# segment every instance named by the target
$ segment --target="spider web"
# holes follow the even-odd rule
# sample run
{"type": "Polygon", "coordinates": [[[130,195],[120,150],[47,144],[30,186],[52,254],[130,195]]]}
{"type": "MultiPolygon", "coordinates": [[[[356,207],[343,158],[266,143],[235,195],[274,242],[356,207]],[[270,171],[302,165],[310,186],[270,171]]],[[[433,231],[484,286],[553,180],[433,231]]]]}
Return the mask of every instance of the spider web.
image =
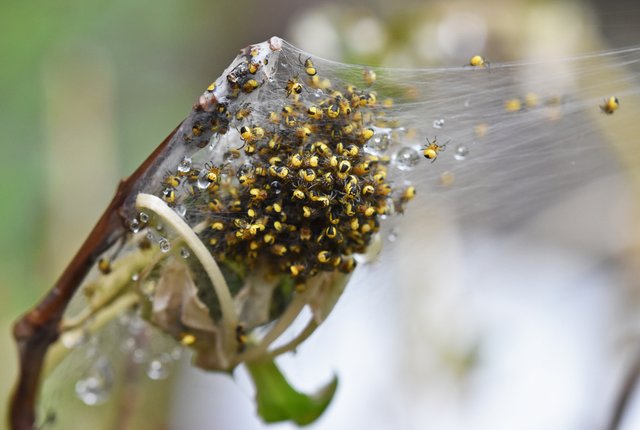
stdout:
{"type": "MultiPolygon", "coordinates": [[[[212,162],[237,168],[251,161],[246,157],[229,158],[229,151],[244,146],[238,129],[278,110],[287,102],[287,82],[293,79],[303,83],[302,100],[313,104],[324,93],[305,84],[304,60],[311,59],[320,78],[330,80],[334,88],[350,85],[376,92],[379,104],[391,99],[383,111],[392,126],[378,126],[364,149],[370,153],[390,157],[389,181],[400,187],[415,185],[418,197],[406,207],[406,218],[399,214],[383,221],[384,236],[397,227],[410,234],[411,229],[424,227],[419,221],[433,213],[445,213],[464,233],[482,230],[514,231],[545,210],[604,179],[616,177],[619,185],[633,191],[640,153],[636,141],[640,94],[639,76],[640,48],[632,48],[543,62],[526,62],[433,69],[388,69],[345,64],[318,58],[283,41],[280,49],[270,52],[262,73],[263,85],[251,93],[227,99],[230,113],[248,107],[252,113],[245,119],[231,119],[226,135],[210,134],[203,145],[185,144],[185,137],[202,118],[202,111],[193,111],[135,190],[162,196],[166,172],[176,171],[184,160],[202,169],[212,162]],[[443,146],[433,163],[422,156],[428,139],[443,146]],[[620,108],[612,115],[603,114],[600,107],[612,95],[620,100],[620,108]],[[365,71],[375,71],[376,81],[369,85],[364,77],[365,71]]],[[[121,384],[127,372],[138,367],[138,376],[172,366],[180,357],[172,341],[153,328],[141,328],[135,316],[126,315],[105,325],[101,331],[82,340],[46,381],[40,412],[43,428],[84,428],[76,409],[82,409],[72,393],[85,372],[112,380],[106,392],[121,384]],[[47,414],[53,410],[58,419],[47,423],[47,414]]],[[[194,228],[206,217],[206,208],[186,199],[174,208],[194,228]]],[[[108,399],[108,393],[96,393],[94,403],[104,405],[88,407],[86,420],[94,420],[96,411],[106,417],[123,405],[108,399]]],[[[172,234],[155,231],[149,236],[155,247],[175,240],[172,234]]],[[[70,308],[70,315],[87,305],[80,292],[70,308]]],[[[140,217],[131,195],[127,209],[132,222],[140,217]]],[[[238,66],[237,58],[216,82],[223,88],[226,76],[238,66]]],[[[126,258],[136,247],[128,243],[116,258],[126,258]]],[[[601,205],[608,205],[613,195],[601,195],[601,205]]],[[[136,381],[137,390],[147,390],[149,385],[136,381]]],[[[100,277],[98,270],[91,272],[90,278],[100,277]]],[[[216,93],[220,101],[226,96],[216,93]]]]}

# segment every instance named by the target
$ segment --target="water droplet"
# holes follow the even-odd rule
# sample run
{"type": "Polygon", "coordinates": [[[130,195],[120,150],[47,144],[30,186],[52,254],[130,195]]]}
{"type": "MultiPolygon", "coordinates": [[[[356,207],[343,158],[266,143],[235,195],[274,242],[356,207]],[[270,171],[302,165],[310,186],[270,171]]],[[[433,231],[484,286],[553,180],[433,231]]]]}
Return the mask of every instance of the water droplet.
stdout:
{"type": "Polygon", "coordinates": [[[409,170],[418,164],[420,160],[420,156],[417,150],[413,148],[409,147],[405,147],[396,152],[395,163],[398,168],[402,170],[409,170]]]}
{"type": "Polygon", "coordinates": [[[397,227],[393,227],[389,232],[387,238],[389,242],[394,242],[397,240],[398,236],[399,230],[397,227]]]}
{"type": "Polygon", "coordinates": [[[132,337],[128,337],[121,343],[120,348],[123,352],[131,352],[135,350],[137,346],[136,338],[132,337]]]}
{"type": "Polygon", "coordinates": [[[365,147],[365,151],[374,155],[380,155],[387,151],[390,141],[389,133],[381,133],[374,135],[374,137],[368,141],[365,147]]]}
{"type": "Polygon", "coordinates": [[[75,386],[75,390],[76,394],[81,401],[88,405],[97,405],[103,403],[108,399],[114,384],[114,377],[113,370],[110,363],[105,357],[101,357],[94,362],[77,382],[75,386]]]}
{"type": "Polygon", "coordinates": [[[186,206],[181,204],[175,207],[174,210],[179,216],[184,218],[186,214],[187,210],[186,206]]]}
{"type": "Polygon", "coordinates": [[[202,176],[198,178],[197,185],[198,188],[203,190],[208,189],[212,182],[208,180],[206,176],[202,176]]]}
{"type": "Polygon", "coordinates": [[[146,224],[149,220],[149,216],[148,214],[144,212],[140,212],[138,217],[141,222],[146,224]]]}
{"type": "Polygon", "coordinates": [[[135,219],[131,220],[129,225],[130,229],[133,233],[137,233],[140,231],[141,227],[141,225],[138,219],[135,219]]]}
{"type": "Polygon", "coordinates": [[[161,252],[165,253],[169,252],[171,248],[171,244],[170,243],[166,238],[162,238],[158,243],[158,244],[160,248],[161,252]]]}
{"type": "Polygon", "coordinates": [[[465,160],[469,152],[469,150],[466,146],[462,145],[459,145],[456,149],[454,155],[455,159],[460,161],[465,160]]]}
{"type": "Polygon", "coordinates": [[[181,247],[180,253],[181,257],[187,259],[185,258],[189,258],[191,254],[188,248],[183,247],[182,249],[181,247]]]}
{"type": "Polygon", "coordinates": [[[191,158],[187,157],[184,157],[178,166],[177,170],[182,173],[186,173],[190,171],[192,166],[192,162],[191,158]]]}
{"type": "Polygon", "coordinates": [[[438,119],[433,121],[433,128],[439,129],[444,127],[445,123],[445,120],[443,119],[438,119]]]}
{"type": "Polygon", "coordinates": [[[153,380],[159,380],[166,379],[169,375],[174,363],[172,358],[170,354],[165,353],[154,359],[149,362],[146,371],[148,377],[153,380]]]}
{"type": "Polygon", "coordinates": [[[158,223],[156,226],[156,230],[159,231],[163,231],[164,228],[163,225],[158,223]]]}
{"type": "Polygon", "coordinates": [[[464,107],[469,107],[471,103],[470,104],[470,99],[466,99],[464,103],[464,107]]]}
{"type": "Polygon", "coordinates": [[[278,181],[273,181],[270,185],[271,189],[276,195],[280,194],[282,190],[282,186],[280,182],[278,181]]]}
{"type": "Polygon", "coordinates": [[[141,348],[136,348],[132,353],[131,358],[132,356],[132,361],[137,364],[141,364],[147,361],[148,357],[148,353],[145,349],[141,348]]]}

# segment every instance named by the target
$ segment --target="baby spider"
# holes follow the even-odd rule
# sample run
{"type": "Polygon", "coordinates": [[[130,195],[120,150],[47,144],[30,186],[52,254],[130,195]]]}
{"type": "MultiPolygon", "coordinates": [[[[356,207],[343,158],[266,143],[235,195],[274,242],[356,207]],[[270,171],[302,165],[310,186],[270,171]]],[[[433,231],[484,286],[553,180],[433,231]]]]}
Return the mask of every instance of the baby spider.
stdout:
{"type": "Polygon", "coordinates": [[[297,76],[293,78],[288,80],[286,88],[287,93],[287,97],[291,96],[294,93],[299,95],[302,91],[303,87],[298,80],[297,76]]]}
{"type": "Polygon", "coordinates": [[[606,114],[610,115],[614,113],[619,107],[619,101],[617,97],[612,96],[607,99],[606,99],[602,105],[600,105],[600,109],[606,114]]]}
{"type": "Polygon", "coordinates": [[[438,145],[436,136],[432,142],[426,137],[427,143],[423,149],[423,154],[425,158],[432,160],[432,164],[437,157],[439,152],[444,151],[448,142],[443,145],[438,145]]]}
{"type": "Polygon", "coordinates": [[[483,57],[479,55],[475,55],[469,60],[469,65],[476,68],[489,68],[490,64],[488,60],[483,57]]]}
{"type": "Polygon", "coordinates": [[[305,72],[309,77],[314,77],[317,73],[317,71],[310,56],[305,61],[302,61],[301,53],[298,58],[299,62],[304,66],[305,72]]]}

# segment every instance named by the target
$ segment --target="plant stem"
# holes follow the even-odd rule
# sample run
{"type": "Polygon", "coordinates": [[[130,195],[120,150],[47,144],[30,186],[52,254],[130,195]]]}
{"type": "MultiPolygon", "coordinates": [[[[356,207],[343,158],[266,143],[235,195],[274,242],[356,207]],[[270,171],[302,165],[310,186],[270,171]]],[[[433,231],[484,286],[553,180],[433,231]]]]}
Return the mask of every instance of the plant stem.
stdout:
{"type": "Polygon", "coordinates": [[[225,279],[219,267],[209,251],[189,225],[180,217],[161,199],[153,195],[141,193],[136,197],[136,206],[140,209],[146,209],[153,212],[172,228],[175,232],[191,250],[203,267],[209,277],[221,307],[223,327],[223,350],[227,352],[232,351],[235,347],[232,343],[235,338],[235,331],[238,324],[238,318],[233,299],[225,279]]]}

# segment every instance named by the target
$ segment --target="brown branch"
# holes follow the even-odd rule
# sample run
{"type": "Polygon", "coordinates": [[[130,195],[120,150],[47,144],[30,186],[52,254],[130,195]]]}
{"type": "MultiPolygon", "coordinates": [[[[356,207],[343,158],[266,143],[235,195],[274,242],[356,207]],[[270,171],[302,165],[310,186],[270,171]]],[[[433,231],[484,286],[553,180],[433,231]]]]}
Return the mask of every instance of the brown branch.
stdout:
{"type": "Polygon", "coordinates": [[[11,430],[35,430],[35,409],[40,377],[47,350],[59,337],[59,324],[70,301],[85,277],[100,255],[112,246],[116,241],[127,233],[127,227],[122,217],[122,211],[127,199],[136,189],[139,182],[168,146],[182,123],[181,122],[131,176],[121,181],[113,199],[79,250],[54,286],[37,306],[15,323],[13,332],[18,346],[20,373],[11,400],[9,416],[11,430]]]}

